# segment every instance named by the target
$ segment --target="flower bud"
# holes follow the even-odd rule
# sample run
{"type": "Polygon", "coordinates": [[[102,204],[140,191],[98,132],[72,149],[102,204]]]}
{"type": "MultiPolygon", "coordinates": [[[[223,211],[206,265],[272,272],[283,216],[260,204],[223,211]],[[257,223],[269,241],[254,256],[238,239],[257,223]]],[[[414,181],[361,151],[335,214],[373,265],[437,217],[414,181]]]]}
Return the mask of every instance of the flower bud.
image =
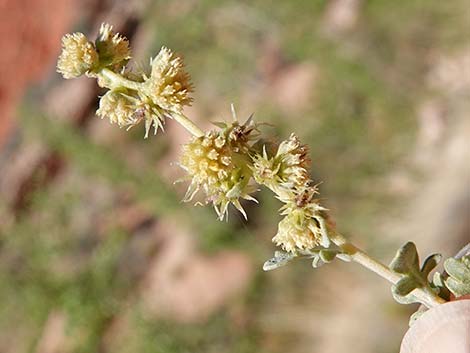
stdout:
{"type": "Polygon", "coordinates": [[[99,34],[96,40],[96,47],[99,57],[100,65],[104,67],[111,66],[118,66],[113,69],[120,69],[131,57],[131,53],[128,40],[119,34],[113,32],[113,27],[107,23],[103,23],[100,28],[99,34]]]}
{"type": "Polygon", "coordinates": [[[301,145],[297,137],[293,133],[288,140],[281,142],[274,157],[269,157],[265,146],[262,154],[258,154],[253,157],[253,174],[254,178],[257,182],[266,186],[276,193],[281,200],[285,200],[286,195],[290,195],[292,190],[299,187],[306,186],[309,182],[308,170],[310,161],[307,156],[308,149],[305,145],[301,145]]]}
{"type": "Polygon", "coordinates": [[[180,160],[181,167],[186,170],[189,175],[191,182],[184,200],[189,202],[201,188],[206,192],[206,203],[212,202],[220,220],[227,216],[228,206],[231,202],[246,218],[246,214],[240,203],[239,198],[256,201],[250,194],[256,190],[250,183],[252,172],[250,168],[250,159],[247,152],[249,148],[249,135],[251,131],[247,125],[240,125],[236,122],[226,125],[224,129],[217,131],[212,131],[201,137],[194,138],[190,143],[183,146],[183,153],[180,160]]]}
{"type": "Polygon", "coordinates": [[[319,229],[314,219],[309,218],[302,209],[298,209],[286,215],[287,216],[279,222],[277,234],[272,239],[277,246],[281,246],[284,250],[292,253],[299,249],[302,250],[310,250],[316,247],[319,243],[320,236],[319,235],[319,229]]]}
{"type": "Polygon", "coordinates": [[[163,121],[159,117],[158,113],[154,109],[151,104],[146,103],[140,99],[138,95],[125,89],[121,89],[119,90],[112,90],[106,93],[100,100],[99,108],[96,114],[102,118],[107,117],[111,123],[116,123],[121,127],[128,127],[128,129],[138,124],[141,120],[145,120],[146,132],[146,138],[153,124],[156,132],[159,127],[162,128],[163,121]]]}
{"type": "Polygon", "coordinates": [[[272,240],[276,245],[280,246],[287,251],[293,253],[299,250],[310,250],[319,245],[329,248],[330,242],[326,228],[326,222],[324,216],[325,209],[312,198],[316,193],[316,187],[307,187],[301,190],[298,190],[293,201],[285,205],[281,210],[281,214],[286,216],[280,222],[278,226],[278,231],[272,240]]]}
{"type": "Polygon", "coordinates": [[[154,102],[165,115],[171,116],[171,112],[180,113],[185,105],[190,105],[192,98],[189,96],[192,91],[192,87],[189,74],[185,71],[182,59],[166,47],[163,47],[158,54],[151,62],[151,72],[150,76],[143,84],[142,92],[154,102]]]}
{"type": "Polygon", "coordinates": [[[62,51],[59,57],[57,65],[57,71],[66,79],[78,77],[88,72],[98,65],[99,60],[98,55],[93,44],[89,42],[85,35],[79,32],[71,34],[66,34],[62,39],[62,51]]]}

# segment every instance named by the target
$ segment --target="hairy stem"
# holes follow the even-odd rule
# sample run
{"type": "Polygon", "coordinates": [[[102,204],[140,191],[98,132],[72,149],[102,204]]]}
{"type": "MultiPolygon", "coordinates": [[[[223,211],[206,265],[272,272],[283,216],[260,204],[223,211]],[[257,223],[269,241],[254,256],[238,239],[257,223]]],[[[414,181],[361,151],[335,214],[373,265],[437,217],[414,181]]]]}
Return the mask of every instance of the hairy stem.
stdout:
{"type": "MultiPolygon", "coordinates": [[[[395,284],[401,279],[401,275],[392,271],[385,265],[371,257],[366,253],[349,242],[341,235],[333,231],[330,235],[330,239],[346,253],[351,257],[353,261],[361,265],[392,283],[395,284]]],[[[420,302],[430,308],[446,302],[446,301],[434,293],[428,288],[417,288],[412,293],[420,302]]]]}

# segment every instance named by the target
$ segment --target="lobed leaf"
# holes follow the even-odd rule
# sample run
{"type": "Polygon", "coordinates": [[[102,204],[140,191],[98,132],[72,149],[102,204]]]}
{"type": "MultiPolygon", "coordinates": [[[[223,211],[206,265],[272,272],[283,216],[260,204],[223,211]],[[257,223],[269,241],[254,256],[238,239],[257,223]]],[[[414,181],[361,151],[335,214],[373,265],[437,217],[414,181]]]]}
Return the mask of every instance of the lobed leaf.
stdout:
{"type": "Polygon", "coordinates": [[[457,297],[465,295],[470,294],[470,254],[459,259],[451,258],[447,259],[444,263],[444,267],[449,276],[444,282],[447,288],[457,297]]]}
{"type": "Polygon", "coordinates": [[[463,263],[463,261],[458,260],[454,258],[450,258],[445,261],[444,266],[445,269],[449,276],[453,277],[457,279],[461,282],[470,282],[470,268],[463,263]]]}
{"type": "Polygon", "coordinates": [[[449,278],[445,280],[446,287],[457,297],[463,296],[469,294],[470,294],[470,283],[466,283],[460,282],[451,277],[449,277],[449,278]]]}
{"type": "Polygon", "coordinates": [[[415,289],[421,286],[420,283],[410,276],[406,276],[402,278],[401,278],[397,283],[392,286],[392,292],[398,296],[405,296],[412,292],[415,289]]]}
{"type": "Polygon", "coordinates": [[[400,248],[397,252],[394,258],[390,264],[390,269],[397,273],[404,274],[408,273],[412,271],[419,271],[419,257],[417,252],[416,245],[412,242],[408,242],[400,248]]]}
{"type": "MultiPolygon", "coordinates": [[[[439,254],[434,254],[427,257],[420,269],[419,262],[419,258],[415,244],[411,242],[408,242],[399,249],[396,255],[390,264],[390,269],[395,272],[403,275],[401,279],[395,284],[391,288],[394,299],[401,304],[408,304],[420,302],[411,292],[416,289],[421,288],[425,288],[438,294],[441,292],[441,287],[436,284],[430,284],[428,278],[429,274],[437,265],[440,261],[442,256],[439,254]]],[[[441,281],[440,275],[435,275],[435,281],[437,282],[441,281]]]]}
{"type": "Polygon", "coordinates": [[[422,272],[424,278],[427,278],[432,270],[436,267],[441,260],[443,255],[439,254],[432,254],[426,258],[421,268],[421,274],[422,272]]]}

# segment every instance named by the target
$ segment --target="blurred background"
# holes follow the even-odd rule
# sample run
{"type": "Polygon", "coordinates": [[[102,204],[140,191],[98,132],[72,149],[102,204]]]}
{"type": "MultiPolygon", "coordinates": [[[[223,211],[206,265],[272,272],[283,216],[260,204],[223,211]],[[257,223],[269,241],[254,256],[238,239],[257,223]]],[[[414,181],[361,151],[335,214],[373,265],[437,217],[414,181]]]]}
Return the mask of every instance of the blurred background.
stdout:
{"type": "Polygon", "coordinates": [[[254,111],[256,120],[274,125],[266,131],[285,139],[292,131],[311,147],[313,180],[321,183],[321,196],[341,232],[387,264],[399,246],[409,239],[415,241],[422,257],[437,251],[449,257],[470,240],[470,42],[470,15],[467,1],[411,0],[398,2],[383,0],[216,1],[2,0],[0,4],[0,227],[0,353],[154,352],[159,353],[278,353],[397,352],[414,306],[400,306],[392,300],[388,283],[356,265],[336,262],[313,271],[308,261],[297,261],[277,271],[263,273],[262,264],[275,250],[269,239],[276,233],[279,203],[264,190],[257,194],[261,206],[248,205],[249,222],[233,211],[227,224],[216,221],[214,210],[180,203],[186,186],[172,182],[184,174],[175,164],[182,144],[191,137],[178,125],[168,120],[165,131],[144,141],[142,125],[126,132],[94,116],[100,91],[93,79],[64,80],[54,71],[62,34],[78,30],[94,38],[101,22],[106,20],[130,39],[135,60],[145,65],[163,44],[182,54],[195,86],[195,102],[185,113],[207,130],[211,122],[230,118],[230,103],[234,103],[242,120],[254,111]]]}

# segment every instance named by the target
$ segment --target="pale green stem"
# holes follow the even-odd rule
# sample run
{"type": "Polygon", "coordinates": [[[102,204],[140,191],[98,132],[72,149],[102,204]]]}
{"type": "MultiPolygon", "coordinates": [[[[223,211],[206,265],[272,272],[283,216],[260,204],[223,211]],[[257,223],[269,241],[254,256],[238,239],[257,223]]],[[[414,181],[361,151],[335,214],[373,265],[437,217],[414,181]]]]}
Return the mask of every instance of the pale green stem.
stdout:
{"type": "MultiPolygon", "coordinates": [[[[111,89],[115,88],[124,87],[132,90],[139,91],[142,87],[142,83],[129,80],[107,68],[104,68],[99,71],[98,76],[105,80],[106,86],[111,89]]],[[[199,137],[204,135],[204,132],[198,127],[187,117],[180,113],[171,113],[171,117],[181,125],[194,136],[199,137]]]]}
{"type": "Polygon", "coordinates": [[[197,137],[200,137],[204,135],[204,132],[198,127],[188,118],[182,114],[175,113],[171,113],[171,117],[181,125],[192,134],[197,137]]]}
{"type": "MultiPolygon", "coordinates": [[[[401,275],[390,270],[388,267],[371,257],[366,253],[349,242],[341,235],[333,231],[329,238],[346,253],[351,257],[353,261],[363,266],[387,280],[393,284],[396,284],[402,277],[401,275]]],[[[446,301],[431,291],[428,287],[423,288],[417,288],[412,293],[418,300],[429,308],[445,303],[446,301]]]]}
{"type": "Polygon", "coordinates": [[[110,84],[106,86],[111,89],[120,87],[124,87],[133,90],[139,91],[141,88],[142,83],[129,80],[107,68],[104,68],[99,71],[98,76],[102,76],[106,81],[106,82],[110,84]]]}

